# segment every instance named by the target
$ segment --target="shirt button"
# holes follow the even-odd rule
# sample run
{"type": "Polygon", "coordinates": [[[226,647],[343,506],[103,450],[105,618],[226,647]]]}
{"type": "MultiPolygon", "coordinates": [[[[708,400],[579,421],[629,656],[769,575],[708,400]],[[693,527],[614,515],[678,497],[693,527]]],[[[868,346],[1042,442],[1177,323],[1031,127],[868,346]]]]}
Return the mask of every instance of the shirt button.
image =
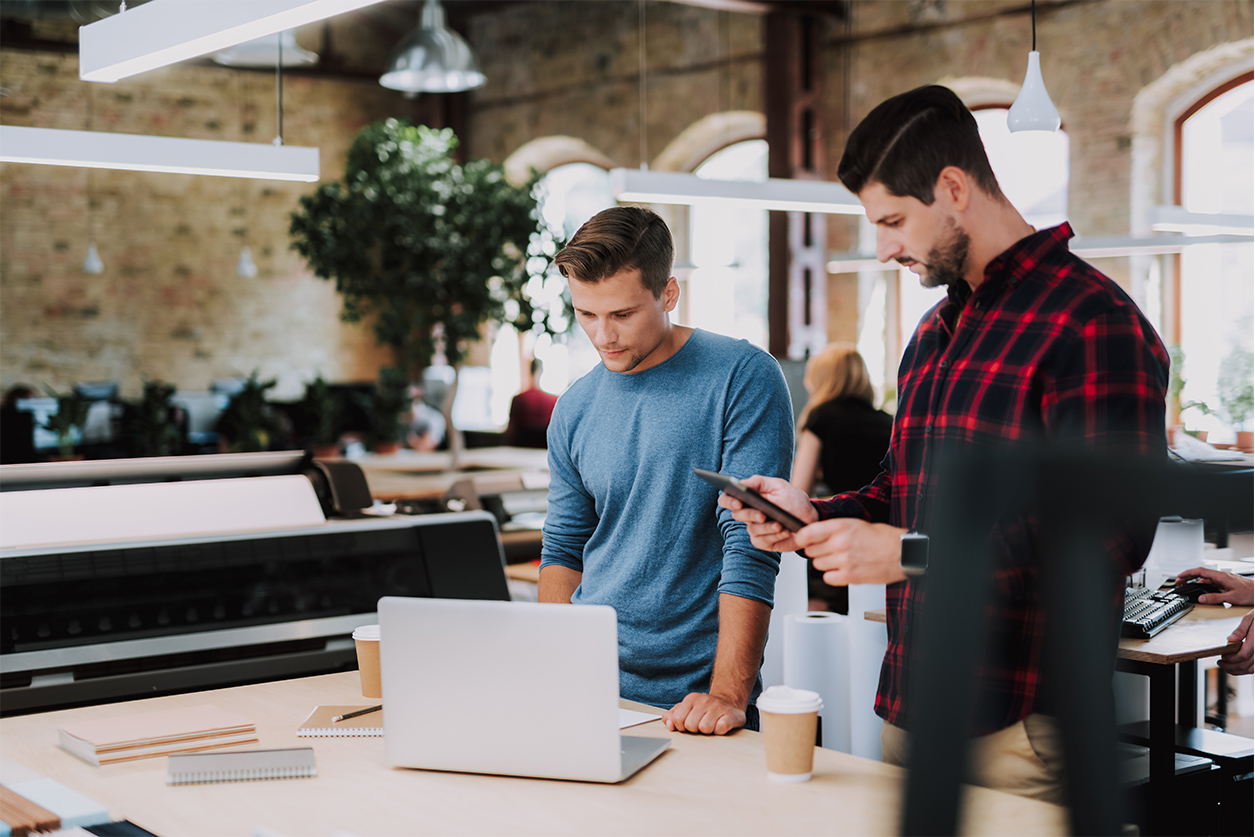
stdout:
{"type": "Polygon", "coordinates": [[[940,364],[939,363],[940,368],[945,369],[947,366],[947,361],[943,359],[942,361],[941,359],[940,364]]]}

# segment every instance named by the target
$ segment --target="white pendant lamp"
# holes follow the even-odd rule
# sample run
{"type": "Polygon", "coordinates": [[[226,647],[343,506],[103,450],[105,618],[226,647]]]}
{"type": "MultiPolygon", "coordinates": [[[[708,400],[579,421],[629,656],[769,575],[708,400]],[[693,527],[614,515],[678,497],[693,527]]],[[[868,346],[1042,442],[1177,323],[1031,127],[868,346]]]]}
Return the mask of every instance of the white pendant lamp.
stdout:
{"type": "Polygon", "coordinates": [[[86,257],[83,264],[83,271],[88,274],[98,275],[104,272],[104,265],[99,255],[96,243],[92,240],[89,245],[86,257]]]}
{"type": "Polygon", "coordinates": [[[309,66],[317,63],[319,57],[317,53],[304,49],[297,44],[294,30],[289,29],[282,32],[251,40],[214,53],[211,59],[217,64],[234,67],[274,67],[276,62],[276,54],[281,55],[282,67],[298,67],[309,66]]]}
{"type": "Polygon", "coordinates": [[[470,47],[459,34],[447,28],[443,9],[437,0],[425,0],[421,13],[419,28],[404,39],[393,53],[388,63],[388,69],[380,78],[381,86],[408,93],[432,92],[443,93],[464,91],[480,87],[487,81],[470,47]]]}
{"type": "Polygon", "coordinates": [[[1007,124],[1010,132],[1031,131],[1055,132],[1060,128],[1061,120],[1059,113],[1046,90],[1040,67],[1040,55],[1036,48],[1035,9],[1035,0],[1032,1],[1031,10],[1033,32],[1032,43],[1025,79],[1021,90],[1008,112],[1007,124]]]}
{"type": "Polygon", "coordinates": [[[255,278],[258,273],[258,269],[252,257],[250,247],[246,245],[242,247],[237,265],[237,275],[244,278],[255,278]]]}

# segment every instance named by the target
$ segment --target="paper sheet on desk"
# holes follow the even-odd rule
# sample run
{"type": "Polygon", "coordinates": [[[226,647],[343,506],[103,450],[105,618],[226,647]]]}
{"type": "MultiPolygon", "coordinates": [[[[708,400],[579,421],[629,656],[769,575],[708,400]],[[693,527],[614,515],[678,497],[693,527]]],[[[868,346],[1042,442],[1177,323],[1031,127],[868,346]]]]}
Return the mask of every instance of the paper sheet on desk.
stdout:
{"type": "Polygon", "coordinates": [[[1217,461],[1242,461],[1246,458],[1239,452],[1235,451],[1218,449],[1183,432],[1178,432],[1175,438],[1173,450],[1185,460],[1194,462],[1217,461]]]}
{"type": "Polygon", "coordinates": [[[652,714],[627,709],[619,708],[619,728],[623,729],[651,721],[660,720],[660,716],[652,714]]]}

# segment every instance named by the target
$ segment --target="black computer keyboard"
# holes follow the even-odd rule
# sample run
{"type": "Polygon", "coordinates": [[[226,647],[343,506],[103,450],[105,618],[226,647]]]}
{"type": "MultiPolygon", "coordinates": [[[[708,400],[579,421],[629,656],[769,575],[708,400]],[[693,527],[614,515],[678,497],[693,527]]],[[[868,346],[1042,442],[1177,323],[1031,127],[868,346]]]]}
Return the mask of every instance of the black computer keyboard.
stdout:
{"type": "Polygon", "coordinates": [[[1181,618],[1193,608],[1194,604],[1171,590],[1165,591],[1154,591],[1144,588],[1126,588],[1123,618],[1121,628],[1121,637],[1141,639],[1149,639],[1181,618]]]}

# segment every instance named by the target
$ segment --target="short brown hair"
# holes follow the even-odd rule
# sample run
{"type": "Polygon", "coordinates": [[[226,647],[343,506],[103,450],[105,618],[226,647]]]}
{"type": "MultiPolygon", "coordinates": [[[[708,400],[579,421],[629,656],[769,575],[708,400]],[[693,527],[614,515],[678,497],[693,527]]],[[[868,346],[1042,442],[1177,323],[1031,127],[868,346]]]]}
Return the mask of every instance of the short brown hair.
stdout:
{"type": "Polygon", "coordinates": [[[674,246],[670,231],[660,216],[644,206],[617,206],[602,211],[581,226],[564,249],[553,259],[563,276],[583,282],[596,283],[627,269],[639,269],[643,285],[659,299],[671,276],[674,254],[674,246]]]}
{"type": "Polygon", "coordinates": [[[891,195],[914,197],[926,205],[934,203],[936,184],[942,170],[948,166],[956,166],[972,177],[983,191],[996,198],[1002,194],[989,162],[974,116],[953,91],[943,86],[933,85],[915,89],[888,99],[873,109],[851,133],[838,168],[838,178],[856,196],[871,183],[881,183],[891,195]]]}

